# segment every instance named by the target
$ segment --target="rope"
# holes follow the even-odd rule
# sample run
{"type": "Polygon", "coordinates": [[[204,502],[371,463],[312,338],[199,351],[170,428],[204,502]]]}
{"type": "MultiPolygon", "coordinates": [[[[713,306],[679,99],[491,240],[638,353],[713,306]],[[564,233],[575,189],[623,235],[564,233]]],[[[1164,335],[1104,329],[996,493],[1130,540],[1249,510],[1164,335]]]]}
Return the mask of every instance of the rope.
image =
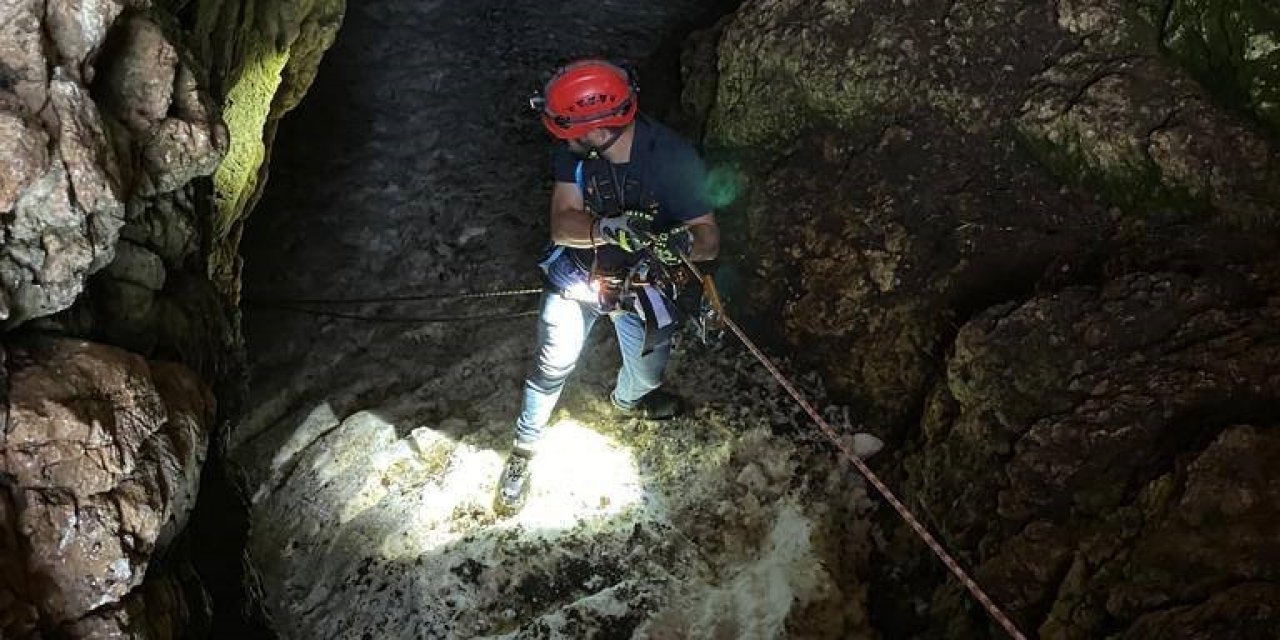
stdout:
{"type": "MultiPolygon", "coordinates": [[[[775,365],[728,315],[721,311],[721,320],[765,367],[788,393],[799,404],[846,459],[865,477],[963,585],[1010,637],[1016,640],[1027,640],[1013,622],[969,575],[875,473],[854,453],[841,442],[834,430],[775,365]]],[[[700,280],[705,278],[702,273],[687,256],[681,255],[682,260],[700,280]]]]}
{"type": "Polygon", "coordinates": [[[249,304],[263,304],[267,305],[278,304],[361,304],[388,302],[408,302],[442,300],[485,299],[530,295],[543,293],[544,287],[533,288],[504,290],[481,292],[434,293],[411,295],[395,295],[375,297],[343,298],[324,299],[318,298],[276,298],[268,300],[260,299],[251,299],[245,302],[249,304]]]}
{"type": "Polygon", "coordinates": [[[379,316],[319,310],[290,304],[274,303],[250,302],[249,305],[262,308],[273,309],[321,317],[384,323],[416,323],[414,324],[459,322],[468,321],[487,321],[504,320],[535,316],[539,314],[539,310],[496,314],[469,315],[427,316],[379,316]]]}

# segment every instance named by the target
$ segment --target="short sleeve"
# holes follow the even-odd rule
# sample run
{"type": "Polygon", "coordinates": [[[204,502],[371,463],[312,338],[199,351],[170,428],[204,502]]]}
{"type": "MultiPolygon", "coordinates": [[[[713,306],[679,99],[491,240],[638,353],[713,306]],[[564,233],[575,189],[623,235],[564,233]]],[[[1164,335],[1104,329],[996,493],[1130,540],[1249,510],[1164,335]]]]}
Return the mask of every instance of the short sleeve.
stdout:
{"type": "Polygon", "coordinates": [[[706,191],[707,171],[705,164],[689,144],[685,143],[672,148],[661,165],[663,198],[662,209],[667,217],[675,221],[684,222],[701,216],[711,211],[712,207],[706,191]]]}
{"type": "Polygon", "coordinates": [[[556,182],[576,182],[575,175],[578,159],[568,148],[566,144],[558,144],[553,147],[551,159],[552,169],[552,174],[556,182]]]}

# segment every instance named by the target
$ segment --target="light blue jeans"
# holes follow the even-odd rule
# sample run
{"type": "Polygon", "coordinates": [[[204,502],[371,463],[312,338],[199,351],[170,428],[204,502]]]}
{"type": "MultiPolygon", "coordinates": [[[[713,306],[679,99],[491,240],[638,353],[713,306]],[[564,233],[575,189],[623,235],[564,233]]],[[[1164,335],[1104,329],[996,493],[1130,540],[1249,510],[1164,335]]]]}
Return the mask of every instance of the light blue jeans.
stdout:
{"type": "MultiPolygon", "coordinates": [[[[552,413],[567,379],[573,371],[590,330],[601,313],[589,305],[566,298],[557,293],[544,293],[538,327],[538,347],[535,364],[524,386],[522,409],[516,425],[516,441],[518,445],[531,447],[538,440],[552,413]]],[[[644,323],[636,313],[618,311],[608,314],[614,326],[623,362],[611,397],[614,404],[625,409],[633,408],[642,397],[659,387],[671,352],[670,339],[657,344],[648,354],[643,354],[645,334],[644,323]]]]}

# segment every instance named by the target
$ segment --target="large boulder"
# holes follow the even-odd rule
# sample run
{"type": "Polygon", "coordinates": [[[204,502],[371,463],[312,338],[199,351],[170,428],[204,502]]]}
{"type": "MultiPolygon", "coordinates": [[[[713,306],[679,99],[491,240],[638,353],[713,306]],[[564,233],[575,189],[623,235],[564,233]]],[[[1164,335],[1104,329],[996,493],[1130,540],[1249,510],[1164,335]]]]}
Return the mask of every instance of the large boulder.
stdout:
{"type": "MultiPolygon", "coordinates": [[[[90,390],[151,385],[143,357],[181,361],[216,390],[223,407],[235,406],[243,385],[236,299],[238,293],[237,230],[261,185],[276,120],[300,101],[341,22],[343,0],[273,2],[133,0],[0,0],[0,211],[0,330],[18,328],[92,338],[132,350],[127,364],[86,365],[68,385],[90,390]]],[[[13,525],[0,534],[0,635],[22,635],[34,625],[74,636],[174,636],[205,607],[199,579],[189,570],[191,539],[180,537],[173,557],[155,557],[185,520],[200,471],[183,434],[176,445],[181,466],[159,454],[156,463],[134,467],[132,458],[146,459],[170,435],[154,435],[126,432],[118,470],[74,470],[67,486],[27,488],[22,479],[0,503],[0,520],[13,525]],[[73,516],[103,542],[90,556],[72,546],[51,550],[47,538],[60,529],[75,530],[73,516]],[[80,500],[79,481],[98,483],[80,500]],[[57,572],[43,564],[66,560],[57,572]]],[[[156,398],[172,396],[170,387],[195,384],[190,372],[174,377],[161,364],[153,366],[162,379],[147,393],[98,394],[90,407],[104,415],[134,416],[124,424],[163,426],[156,398]]],[[[223,571],[224,561],[206,544],[202,548],[224,618],[237,618],[242,598],[240,576],[223,571]]],[[[49,454],[64,462],[79,457],[90,462],[102,436],[92,432],[11,451],[49,454]]],[[[51,383],[25,390],[26,406],[57,405],[75,394],[51,383]]],[[[201,534],[215,540],[234,539],[233,519],[218,513],[201,534]]],[[[109,362],[95,347],[69,358],[109,362]]],[[[54,357],[69,349],[39,348],[40,357],[54,357]]],[[[199,427],[208,429],[213,418],[201,409],[199,427]]]]}
{"type": "MultiPolygon", "coordinates": [[[[1267,113],[1278,82],[1273,47],[1280,33],[1273,9],[1256,2],[1213,3],[1130,0],[1011,1],[755,0],[686,49],[685,68],[694,73],[685,103],[704,116],[704,143],[746,178],[747,189],[721,216],[736,307],[755,310],[755,327],[822,373],[829,388],[858,409],[858,420],[906,451],[891,468],[911,501],[1026,628],[1051,637],[1159,637],[1178,623],[1206,630],[1233,614],[1249,619],[1232,632],[1275,623],[1275,612],[1263,606],[1275,575],[1266,522],[1276,510],[1266,458],[1280,392],[1274,371],[1280,163],[1267,113]],[[1220,507],[1191,485],[1227,487],[1226,477],[1246,488],[1248,521],[1221,523],[1208,513],[1220,507]],[[1224,54],[1212,62],[1221,82],[1210,82],[1195,53],[1207,47],[1224,54]],[[1223,465],[1227,451],[1240,456],[1235,470],[1223,465]]],[[[927,610],[909,603],[922,585],[946,577],[902,529],[891,529],[877,613],[885,633],[978,638],[989,631],[952,586],[940,590],[927,610]]]]}
{"type": "Polygon", "coordinates": [[[6,240],[0,251],[0,320],[8,327],[69,308],[83,290],[87,278],[112,262],[130,198],[175,190],[215,169],[226,146],[226,136],[205,94],[198,89],[191,60],[183,61],[172,41],[152,19],[125,9],[125,3],[101,0],[92,3],[7,1],[0,66],[5,72],[0,88],[0,127],[7,133],[0,155],[5,159],[0,185],[0,221],[6,240]]]}
{"type": "MultiPolygon", "coordinates": [[[[1280,558],[1266,541],[1280,534],[1280,499],[1271,462],[1280,451],[1273,415],[1280,384],[1274,364],[1280,356],[1280,338],[1274,328],[1280,316],[1280,298],[1258,291],[1241,279],[1145,274],[1126,277],[1101,288],[1074,288],[1023,303],[993,307],[965,326],[955,341],[945,380],[935,391],[925,416],[922,453],[911,459],[909,491],[925,505],[946,537],[966,550],[986,584],[1045,638],[1093,638],[1104,628],[1124,629],[1145,614],[1211,598],[1225,585],[1277,580],[1280,558]],[[1047,622],[1029,613],[1048,611],[1047,622]]],[[[1163,637],[1133,631],[1129,637],[1163,637]]]]}
{"type": "Polygon", "coordinates": [[[116,348],[78,340],[46,338],[5,345],[4,425],[0,437],[0,471],[5,479],[0,511],[4,517],[0,564],[0,599],[7,603],[3,631],[6,637],[25,637],[38,628],[78,637],[126,636],[141,621],[130,613],[145,607],[145,598],[138,602],[142,582],[155,556],[163,553],[183,527],[195,501],[215,407],[210,390],[191,371],[177,364],[148,361],[116,348]]]}
{"type": "Polygon", "coordinates": [[[748,177],[748,189],[724,218],[727,252],[745,278],[739,296],[748,306],[770,310],[768,325],[784,327],[779,337],[824,371],[832,387],[861,406],[869,425],[888,430],[918,411],[929,379],[937,374],[936,355],[958,324],[994,300],[1031,293],[1040,281],[1069,279],[1092,268],[1116,217],[1084,192],[1063,185],[1019,148],[1007,125],[1020,110],[1023,93],[1054,49],[1064,44],[1052,6],[1011,2],[898,3],[853,1],[817,5],[787,0],[747,3],[724,27],[720,40],[716,99],[708,114],[706,144],[734,161],[748,177]]]}

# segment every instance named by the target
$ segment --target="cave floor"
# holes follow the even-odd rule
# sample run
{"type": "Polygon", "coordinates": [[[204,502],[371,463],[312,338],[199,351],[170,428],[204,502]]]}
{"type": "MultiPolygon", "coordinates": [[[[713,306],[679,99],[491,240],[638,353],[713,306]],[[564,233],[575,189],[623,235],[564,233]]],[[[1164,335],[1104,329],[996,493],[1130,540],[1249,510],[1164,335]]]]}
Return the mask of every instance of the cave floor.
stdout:
{"type": "MultiPolygon", "coordinates": [[[[490,507],[534,341],[534,319],[446,324],[353,321],[247,306],[245,322],[252,372],[248,413],[231,437],[231,451],[252,496],[250,549],[275,629],[284,638],[560,637],[861,637],[869,634],[855,571],[868,553],[867,497],[856,479],[798,426],[799,414],[748,355],[733,347],[713,352],[687,341],[674,357],[667,380],[696,407],[688,416],[664,425],[617,419],[606,401],[618,362],[612,331],[598,324],[535,463],[532,495],[519,516],[499,518],[490,507]]],[[[598,51],[641,59],[687,20],[700,2],[598,2],[587,15],[573,15],[580,3],[465,2],[355,3],[308,99],[280,128],[266,192],[248,227],[244,243],[246,299],[331,298],[537,286],[533,266],[545,241],[548,141],[524,103],[544,72],[565,57],[598,51]]],[[[331,309],[382,318],[523,311],[536,307],[535,297],[477,304],[369,304],[331,309]]]]}

